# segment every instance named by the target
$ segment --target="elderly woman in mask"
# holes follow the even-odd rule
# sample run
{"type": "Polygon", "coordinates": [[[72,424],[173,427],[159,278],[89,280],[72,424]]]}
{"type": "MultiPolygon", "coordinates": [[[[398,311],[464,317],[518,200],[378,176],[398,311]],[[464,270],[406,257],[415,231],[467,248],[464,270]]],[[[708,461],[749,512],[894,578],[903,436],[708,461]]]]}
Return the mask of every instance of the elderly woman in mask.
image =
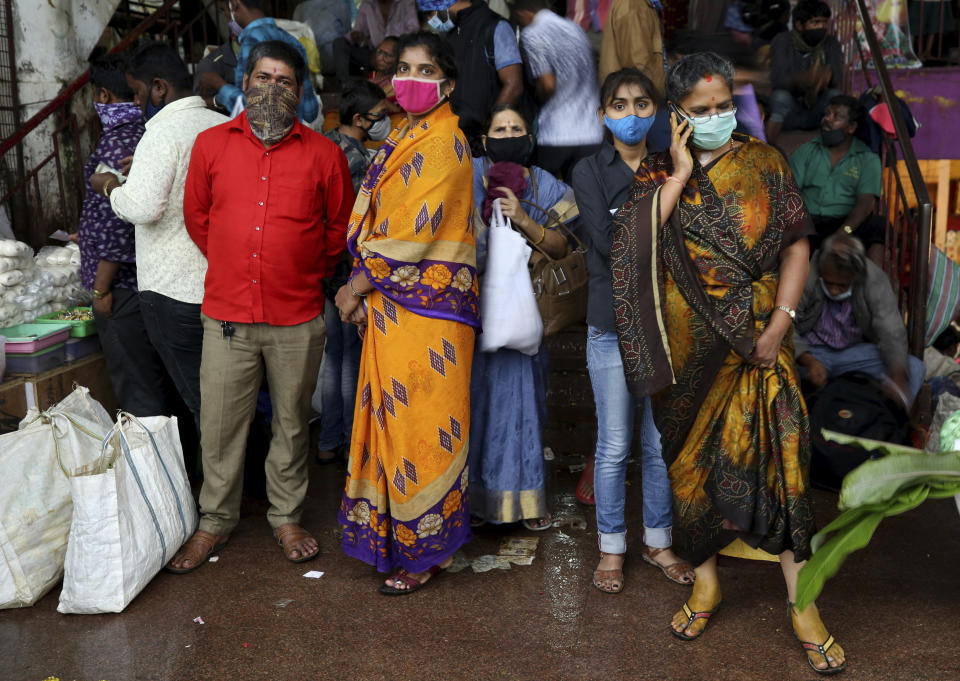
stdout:
{"type": "Polygon", "coordinates": [[[694,591],[673,618],[670,631],[685,642],[698,638],[722,601],[715,554],[736,538],[778,556],[786,584],[791,621],[812,668],[819,673],[837,673],[845,667],[844,652],[825,628],[814,603],[799,611],[794,606],[798,573],[810,553],[810,541],[815,529],[809,482],[810,445],[808,419],[794,358],[790,326],[807,276],[812,225],[784,158],[774,149],[750,137],[733,134],[736,122],[732,93],[733,65],[714,53],[696,53],[674,63],[667,77],[667,95],[673,108],[671,149],[641,161],[630,196],[618,214],[611,253],[615,319],[629,388],[635,395],[651,395],[674,497],[674,526],[681,541],[677,551],[695,566],[694,591]]]}

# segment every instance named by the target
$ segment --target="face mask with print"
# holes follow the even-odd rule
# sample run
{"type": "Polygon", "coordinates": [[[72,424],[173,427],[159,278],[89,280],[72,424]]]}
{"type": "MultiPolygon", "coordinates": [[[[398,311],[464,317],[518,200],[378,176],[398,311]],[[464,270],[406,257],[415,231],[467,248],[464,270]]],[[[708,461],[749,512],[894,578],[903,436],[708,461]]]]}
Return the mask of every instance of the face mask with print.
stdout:
{"type": "Polygon", "coordinates": [[[653,115],[645,118],[634,115],[629,115],[623,118],[617,119],[611,118],[605,114],[604,119],[605,124],[615,138],[628,145],[635,145],[642,141],[647,135],[655,119],[653,115]]]}
{"type": "Polygon", "coordinates": [[[737,125],[734,109],[727,115],[715,114],[710,116],[707,120],[700,122],[691,121],[693,128],[691,139],[695,147],[707,151],[711,151],[719,148],[728,142],[737,125]]]}
{"type": "Polygon", "coordinates": [[[835,302],[842,302],[848,299],[852,296],[852,286],[842,293],[837,295],[831,294],[822,277],[820,277],[819,280],[822,290],[826,297],[835,302]]]}
{"type": "Polygon", "coordinates": [[[391,122],[388,116],[384,115],[384,116],[371,125],[371,126],[367,131],[367,135],[371,141],[382,141],[388,136],[391,130],[391,122]]]}
{"type": "Polygon", "coordinates": [[[444,34],[450,32],[455,26],[448,12],[446,20],[442,20],[436,14],[429,19],[427,23],[431,29],[440,34],[444,34]]]}
{"type": "Polygon", "coordinates": [[[392,82],[398,104],[406,111],[414,115],[419,115],[428,112],[434,108],[444,99],[445,95],[441,95],[440,88],[446,79],[438,80],[425,79],[410,77],[394,77],[392,82]]]}
{"type": "Polygon", "coordinates": [[[298,95],[276,82],[249,86],[245,94],[247,99],[246,114],[253,134],[266,145],[271,145],[280,141],[293,129],[297,116],[298,95]]]}

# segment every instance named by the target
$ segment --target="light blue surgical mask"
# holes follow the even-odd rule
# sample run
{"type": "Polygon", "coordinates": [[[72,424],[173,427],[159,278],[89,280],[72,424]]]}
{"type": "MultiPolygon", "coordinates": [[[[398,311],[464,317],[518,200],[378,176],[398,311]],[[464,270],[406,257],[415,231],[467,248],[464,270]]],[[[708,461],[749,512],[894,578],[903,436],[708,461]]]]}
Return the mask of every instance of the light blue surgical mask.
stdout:
{"type": "Polygon", "coordinates": [[[445,12],[446,16],[446,20],[440,20],[439,15],[435,15],[430,18],[427,23],[434,31],[440,34],[444,34],[450,32],[455,26],[449,14],[445,12]]]}
{"type": "Polygon", "coordinates": [[[700,116],[694,117],[684,116],[693,126],[693,131],[691,135],[691,139],[694,146],[702,150],[711,151],[719,148],[728,142],[737,125],[736,114],[737,109],[735,107],[728,111],[707,116],[700,116]]]}
{"type": "Polygon", "coordinates": [[[842,302],[849,299],[852,295],[852,286],[842,293],[837,295],[831,294],[822,277],[819,277],[819,282],[822,290],[826,297],[835,302],[842,302]]]}
{"type": "Polygon", "coordinates": [[[604,119],[605,124],[615,138],[628,145],[635,145],[642,141],[647,135],[655,119],[653,115],[644,118],[634,115],[629,115],[623,118],[614,119],[605,114],[604,119]]]}

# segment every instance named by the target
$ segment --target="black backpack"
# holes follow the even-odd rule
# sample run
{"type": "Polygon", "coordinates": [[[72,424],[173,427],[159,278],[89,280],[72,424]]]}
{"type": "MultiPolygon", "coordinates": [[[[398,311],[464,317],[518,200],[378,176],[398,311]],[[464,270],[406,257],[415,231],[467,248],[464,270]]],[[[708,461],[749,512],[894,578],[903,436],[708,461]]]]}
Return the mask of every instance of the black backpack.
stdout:
{"type": "Polygon", "coordinates": [[[880,381],[862,373],[849,373],[833,378],[816,395],[810,411],[810,422],[812,449],[811,482],[815,487],[838,492],[844,476],[875,454],[858,447],[825,440],[820,430],[825,429],[850,435],[904,445],[909,435],[908,418],[902,407],[887,396],[880,381]]]}

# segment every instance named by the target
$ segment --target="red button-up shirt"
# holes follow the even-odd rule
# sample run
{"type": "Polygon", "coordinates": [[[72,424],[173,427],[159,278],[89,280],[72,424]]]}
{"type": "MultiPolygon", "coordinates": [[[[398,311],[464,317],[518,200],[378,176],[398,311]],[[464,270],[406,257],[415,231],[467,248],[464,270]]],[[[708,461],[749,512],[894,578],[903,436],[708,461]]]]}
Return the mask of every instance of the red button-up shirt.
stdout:
{"type": "Polygon", "coordinates": [[[263,322],[280,326],[304,323],[323,313],[324,302],[321,279],[331,275],[346,246],[346,229],[355,196],[345,155],[334,142],[296,122],[290,134],[268,150],[252,133],[245,112],[230,121],[202,132],[194,144],[186,181],[183,210],[187,231],[208,261],[202,312],[213,319],[243,323],[263,322]]]}

